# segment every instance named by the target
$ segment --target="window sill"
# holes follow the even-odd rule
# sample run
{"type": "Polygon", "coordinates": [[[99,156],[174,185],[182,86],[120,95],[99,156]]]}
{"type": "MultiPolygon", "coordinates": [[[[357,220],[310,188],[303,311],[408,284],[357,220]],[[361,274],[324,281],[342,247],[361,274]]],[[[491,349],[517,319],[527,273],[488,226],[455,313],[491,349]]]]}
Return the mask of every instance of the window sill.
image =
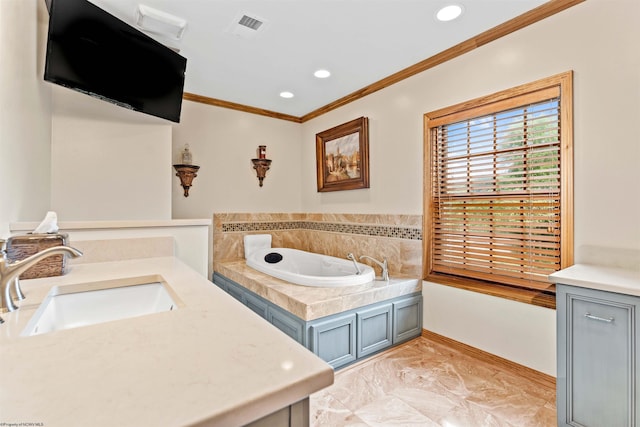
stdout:
{"type": "Polygon", "coordinates": [[[440,274],[429,274],[423,279],[426,281],[471,291],[533,305],[552,309],[556,309],[555,290],[555,285],[550,285],[549,291],[544,292],[519,288],[483,281],[472,279],[440,274]]]}

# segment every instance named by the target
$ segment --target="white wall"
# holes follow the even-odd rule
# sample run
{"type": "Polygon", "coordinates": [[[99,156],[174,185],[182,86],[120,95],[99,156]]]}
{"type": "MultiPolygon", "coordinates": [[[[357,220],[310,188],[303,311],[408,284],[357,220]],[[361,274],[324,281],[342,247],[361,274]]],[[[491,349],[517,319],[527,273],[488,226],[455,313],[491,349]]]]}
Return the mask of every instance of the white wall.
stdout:
{"type": "Polygon", "coordinates": [[[56,211],[61,221],[84,220],[106,220],[171,219],[171,188],[172,184],[171,147],[171,126],[167,124],[132,123],[101,118],[90,118],[73,115],[54,114],[52,121],[51,158],[51,209],[56,211]]]}
{"type": "Polygon", "coordinates": [[[428,330],[478,348],[552,376],[556,376],[556,312],[553,310],[447,286],[423,281],[424,310],[423,327],[428,330]]]}
{"type": "Polygon", "coordinates": [[[42,59],[43,39],[46,35],[47,12],[43,1],[31,0],[0,0],[0,209],[0,237],[7,237],[9,230],[8,222],[20,219],[34,219],[44,217],[50,203],[50,156],[49,152],[51,96],[49,86],[42,81],[42,59]]]}
{"type": "Polygon", "coordinates": [[[624,183],[640,183],[640,146],[633,125],[640,115],[639,74],[640,60],[639,49],[640,31],[637,22],[639,2],[632,0],[590,0],[411,78],[303,124],[302,140],[303,144],[302,204],[304,211],[400,212],[410,214],[422,214],[422,171],[423,117],[424,113],[569,70],[575,70],[575,144],[576,245],[599,244],[639,247],[640,241],[640,189],[624,183]],[[371,189],[330,193],[315,193],[314,150],[313,140],[315,133],[363,115],[370,118],[371,189]]]}
{"type": "MultiPolygon", "coordinates": [[[[575,230],[576,262],[584,245],[640,249],[640,141],[635,130],[640,113],[640,27],[636,24],[640,11],[640,2],[633,0],[590,0],[434,68],[304,124],[302,135],[303,146],[302,203],[303,211],[374,213],[384,212],[422,214],[422,171],[423,117],[424,113],[569,70],[574,70],[575,230]],[[312,143],[315,133],[363,115],[368,116],[372,125],[370,137],[371,189],[331,193],[316,193],[313,169],[315,154],[312,143]]],[[[425,328],[550,374],[555,374],[555,311],[438,285],[425,283],[425,328]]]]}
{"type": "Polygon", "coordinates": [[[43,81],[44,56],[48,18],[44,0],[1,0],[0,7],[0,154],[0,236],[8,236],[10,222],[42,219],[48,210],[56,209],[60,220],[143,219],[171,219],[171,187],[173,175],[171,164],[171,122],[131,112],[43,81]]]}
{"type": "Polygon", "coordinates": [[[185,198],[177,177],[172,184],[172,194],[173,218],[210,218],[213,212],[300,212],[301,131],[300,124],[231,110],[188,101],[183,102],[181,123],[173,127],[173,163],[180,163],[180,153],[188,143],[193,155],[193,164],[201,166],[190,190],[189,197],[185,198]],[[250,160],[256,158],[258,145],[267,145],[267,158],[272,159],[271,169],[267,173],[261,188],[250,160]]]}
{"type": "MultiPolygon", "coordinates": [[[[574,125],[575,135],[575,243],[578,262],[582,246],[601,246],[640,250],[640,145],[635,128],[640,112],[639,2],[635,0],[590,0],[439,66],[301,125],[185,101],[181,125],[173,126],[171,164],[185,143],[191,144],[195,163],[202,167],[189,198],[185,198],[169,165],[173,218],[209,218],[213,212],[244,211],[389,213],[422,214],[422,118],[424,113],[571,69],[575,71],[574,125]],[[317,194],[316,190],[315,157],[315,133],[361,116],[370,117],[371,189],[317,194]],[[267,145],[268,155],[274,162],[261,189],[249,162],[259,144],[267,145]]],[[[32,71],[37,68],[35,14],[37,0],[0,0],[0,100],[2,107],[0,134],[0,234],[7,229],[6,222],[41,218],[49,207],[49,101],[46,84],[32,71]]],[[[425,328],[551,374],[554,364],[553,333],[549,325],[554,311],[426,283],[424,293],[427,307],[437,307],[425,313],[425,328]],[[461,307],[483,306],[493,316],[485,318],[461,307]],[[529,340],[517,341],[517,335],[528,336],[529,340]]],[[[113,174],[103,171],[93,178],[98,186],[109,182],[113,174]]],[[[137,197],[153,203],[154,194],[140,190],[137,197]]],[[[116,204],[122,193],[114,192],[106,197],[116,204]]],[[[77,175],[71,170],[63,170],[68,179],[77,175]]],[[[56,117],[70,114],[56,109],[56,117]]],[[[61,162],[57,159],[52,165],[55,170],[61,162]]],[[[64,190],[56,183],[55,192],[64,190]]],[[[78,197],[75,203],[87,203],[78,197]]]]}
{"type": "Polygon", "coordinates": [[[425,91],[421,84],[411,88],[406,88],[406,81],[335,110],[302,124],[302,172],[301,179],[303,212],[370,213],[422,215],[422,114],[426,112],[422,96],[414,96],[412,90],[425,91]],[[346,191],[327,192],[317,193],[315,134],[362,116],[369,117],[369,134],[370,188],[346,191]]]}

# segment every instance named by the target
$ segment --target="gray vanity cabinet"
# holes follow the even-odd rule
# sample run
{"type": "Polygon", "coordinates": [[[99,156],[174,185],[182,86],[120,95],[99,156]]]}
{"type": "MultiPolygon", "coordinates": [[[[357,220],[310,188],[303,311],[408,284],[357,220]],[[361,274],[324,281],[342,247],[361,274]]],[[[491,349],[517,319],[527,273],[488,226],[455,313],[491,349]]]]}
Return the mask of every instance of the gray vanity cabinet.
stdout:
{"type": "Polygon", "coordinates": [[[245,427],[309,427],[310,423],[309,397],[301,401],[273,413],[258,420],[244,426],[245,427]]]}
{"type": "Polygon", "coordinates": [[[558,356],[557,383],[557,410],[559,426],[578,426],[591,427],[612,426],[636,427],[637,423],[639,381],[636,372],[638,361],[637,344],[640,327],[635,310],[640,304],[640,298],[622,294],[557,284],[557,334],[558,356]]]}

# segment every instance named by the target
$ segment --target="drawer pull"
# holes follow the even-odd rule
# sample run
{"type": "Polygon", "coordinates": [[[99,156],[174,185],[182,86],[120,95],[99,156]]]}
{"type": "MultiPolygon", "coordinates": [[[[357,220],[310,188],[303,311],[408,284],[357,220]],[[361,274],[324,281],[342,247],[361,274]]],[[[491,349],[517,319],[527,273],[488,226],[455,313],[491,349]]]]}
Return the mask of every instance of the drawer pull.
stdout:
{"type": "Polygon", "coordinates": [[[586,313],[584,316],[589,319],[609,323],[615,322],[613,317],[607,318],[605,318],[593,315],[589,313],[586,313]]]}

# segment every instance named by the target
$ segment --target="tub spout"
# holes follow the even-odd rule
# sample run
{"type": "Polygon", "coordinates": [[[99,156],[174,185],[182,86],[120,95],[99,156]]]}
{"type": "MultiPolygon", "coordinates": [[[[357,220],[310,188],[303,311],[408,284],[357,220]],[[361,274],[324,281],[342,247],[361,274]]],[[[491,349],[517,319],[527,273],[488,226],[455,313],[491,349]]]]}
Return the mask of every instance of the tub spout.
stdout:
{"type": "Polygon", "coordinates": [[[45,249],[22,260],[10,263],[7,258],[7,254],[5,250],[0,250],[0,313],[4,313],[10,311],[14,311],[18,309],[13,300],[11,291],[17,286],[15,279],[21,274],[39,261],[52,255],[61,254],[68,254],[74,258],[82,256],[82,252],[74,248],[66,246],[58,246],[45,249]]]}
{"type": "Polygon", "coordinates": [[[356,275],[360,275],[361,273],[361,271],[359,267],[355,257],[353,253],[348,253],[347,255],[347,259],[351,260],[353,263],[356,270],[356,275]]]}
{"type": "Polygon", "coordinates": [[[364,255],[360,257],[361,261],[364,258],[368,259],[376,264],[382,268],[382,280],[387,281],[389,281],[388,264],[386,257],[385,259],[384,257],[383,262],[381,262],[369,256],[364,255]]]}

